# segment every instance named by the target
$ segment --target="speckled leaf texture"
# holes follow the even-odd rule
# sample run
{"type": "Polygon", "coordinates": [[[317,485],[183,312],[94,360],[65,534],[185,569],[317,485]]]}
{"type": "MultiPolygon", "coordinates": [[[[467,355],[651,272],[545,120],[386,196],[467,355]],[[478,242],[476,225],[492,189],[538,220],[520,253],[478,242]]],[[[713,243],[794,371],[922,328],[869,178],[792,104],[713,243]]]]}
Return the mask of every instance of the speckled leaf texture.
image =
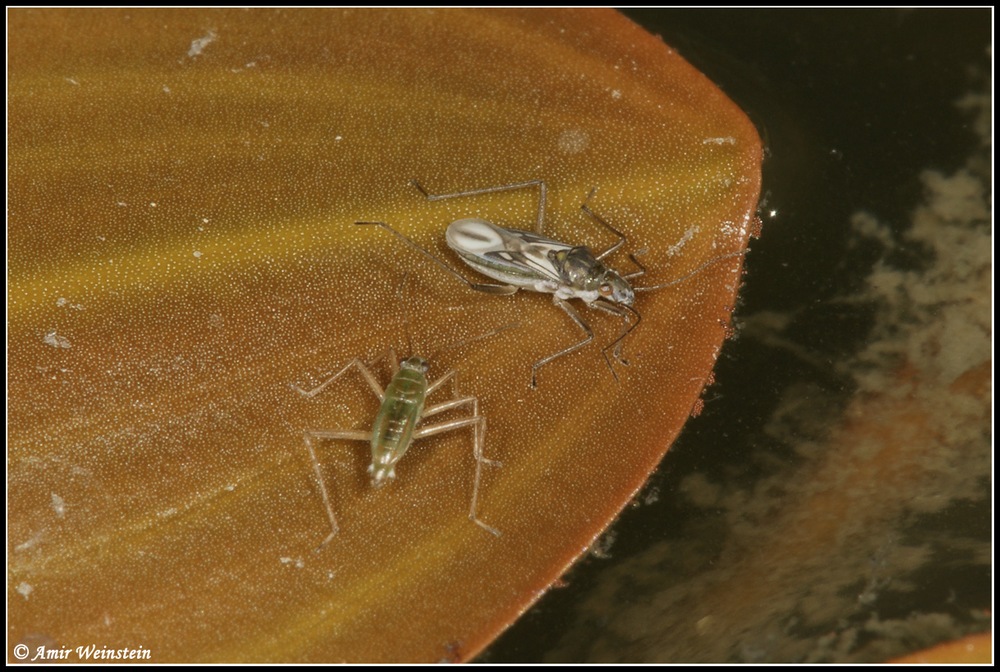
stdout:
{"type": "MultiPolygon", "coordinates": [[[[544,293],[492,296],[470,290],[382,229],[354,226],[356,220],[384,220],[474,279],[443,239],[451,220],[474,215],[513,228],[532,228],[538,195],[534,188],[430,203],[409,183],[414,179],[441,193],[540,179],[548,184],[547,235],[602,251],[617,239],[580,211],[583,200],[629,239],[605,261],[625,274],[636,270],[626,252],[637,252],[648,273],[633,279],[636,287],[665,284],[748,244],[760,189],[761,144],[753,126],[731,101],[662,41],[610,10],[16,10],[9,11],[8,396],[8,639],[33,651],[95,646],[107,652],[146,650],[152,662],[468,660],[525,610],[589,545],[639,490],[697,405],[728,330],[745,256],[726,257],[673,287],[636,295],[642,321],[626,339],[613,376],[600,352],[622,332],[621,318],[574,303],[595,332],[595,342],[540,369],[537,389],[529,389],[531,364],[580,340],[583,334],[544,293]],[[459,371],[428,403],[473,395],[486,422],[485,455],[503,464],[483,469],[478,516],[503,533],[494,538],[467,518],[476,463],[469,428],[420,439],[399,464],[396,481],[376,491],[368,483],[369,446],[359,441],[319,441],[316,451],[342,530],[326,548],[314,551],[330,528],[302,433],[306,428],[369,430],[380,402],[353,370],[310,400],[291,388],[316,386],[354,358],[369,362],[392,346],[398,355],[434,355],[429,376],[459,371]],[[446,347],[513,322],[519,326],[471,343],[446,347]]],[[[372,368],[384,386],[391,374],[383,361],[372,368]]],[[[441,414],[441,422],[470,414],[461,408],[441,414]]]]}

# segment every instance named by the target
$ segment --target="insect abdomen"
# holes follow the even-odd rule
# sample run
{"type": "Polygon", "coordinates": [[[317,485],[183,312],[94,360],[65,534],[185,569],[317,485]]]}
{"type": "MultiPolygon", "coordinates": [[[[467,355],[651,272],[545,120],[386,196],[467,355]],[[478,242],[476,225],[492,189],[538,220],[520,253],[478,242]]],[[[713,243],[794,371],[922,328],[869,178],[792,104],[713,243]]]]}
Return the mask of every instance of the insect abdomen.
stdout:
{"type": "Polygon", "coordinates": [[[419,372],[402,368],[386,388],[383,402],[377,415],[373,427],[371,444],[373,460],[382,463],[386,454],[390,455],[389,463],[393,463],[402,457],[412,441],[414,432],[422,412],[427,391],[427,379],[419,372]]]}

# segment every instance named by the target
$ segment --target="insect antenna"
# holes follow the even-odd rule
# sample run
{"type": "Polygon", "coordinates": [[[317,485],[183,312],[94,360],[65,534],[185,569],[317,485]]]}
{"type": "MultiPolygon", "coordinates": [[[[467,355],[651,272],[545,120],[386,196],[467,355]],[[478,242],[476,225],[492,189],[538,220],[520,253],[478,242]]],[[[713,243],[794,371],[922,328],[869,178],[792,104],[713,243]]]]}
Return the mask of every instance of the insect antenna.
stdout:
{"type": "Polygon", "coordinates": [[[469,338],[453,342],[440,347],[430,356],[426,359],[433,361],[440,353],[476,342],[482,340],[511,329],[517,328],[522,325],[518,322],[507,324],[476,336],[469,338]]]}
{"type": "Polygon", "coordinates": [[[660,285],[633,288],[635,292],[656,290],[671,287],[679,284],[698,274],[707,268],[721,261],[731,258],[744,256],[749,252],[749,248],[739,251],[718,256],[702,264],[687,274],[667,283],[660,285]]]}
{"type": "Polygon", "coordinates": [[[408,304],[405,300],[405,289],[409,273],[405,272],[397,292],[399,301],[401,305],[409,355],[411,356],[416,354],[413,343],[412,336],[412,331],[409,318],[408,304]]]}

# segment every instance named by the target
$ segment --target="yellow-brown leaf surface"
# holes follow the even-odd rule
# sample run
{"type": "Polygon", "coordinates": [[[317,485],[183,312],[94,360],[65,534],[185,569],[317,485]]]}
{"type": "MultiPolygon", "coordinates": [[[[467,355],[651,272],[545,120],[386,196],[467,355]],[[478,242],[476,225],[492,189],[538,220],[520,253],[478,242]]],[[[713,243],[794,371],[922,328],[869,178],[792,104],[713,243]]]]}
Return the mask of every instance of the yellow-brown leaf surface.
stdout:
{"type": "MultiPolygon", "coordinates": [[[[720,349],[740,278],[741,256],[720,261],[675,287],[636,296],[642,322],[625,341],[616,383],[599,350],[621,332],[620,318],[578,306],[596,333],[596,343],[540,368],[538,390],[529,390],[530,364],[581,339],[581,333],[545,294],[492,297],[469,290],[382,230],[352,225],[357,220],[387,221],[474,278],[443,243],[444,226],[453,219],[476,215],[509,227],[532,228],[536,189],[429,203],[408,182],[415,178],[439,193],[543,178],[550,189],[545,231],[552,237],[602,251],[616,239],[584,216],[579,205],[593,187],[592,208],[628,236],[628,246],[606,260],[626,273],[634,268],[623,252],[647,249],[637,286],[667,283],[713,258],[745,248],[759,191],[760,144],[752,125],[725,96],[663,43],[612,11],[120,10],[13,10],[9,15],[8,405],[8,639],[35,647],[143,647],[154,661],[409,661],[468,658],[522,612],[587,546],[633,495],[673,440],[696,403],[720,349]],[[342,530],[327,548],[313,552],[330,528],[302,436],[305,428],[365,430],[379,402],[354,371],[311,400],[291,389],[316,385],[356,356],[369,362],[388,347],[425,354],[513,321],[519,328],[440,353],[430,365],[433,379],[456,367],[459,393],[477,396],[487,423],[486,454],[504,465],[483,471],[479,515],[503,533],[497,539],[467,520],[474,464],[469,429],[421,439],[400,463],[396,482],[376,491],[367,482],[368,446],[362,442],[322,441],[319,456],[342,530]]],[[[450,398],[447,384],[431,401],[450,398]]]]}

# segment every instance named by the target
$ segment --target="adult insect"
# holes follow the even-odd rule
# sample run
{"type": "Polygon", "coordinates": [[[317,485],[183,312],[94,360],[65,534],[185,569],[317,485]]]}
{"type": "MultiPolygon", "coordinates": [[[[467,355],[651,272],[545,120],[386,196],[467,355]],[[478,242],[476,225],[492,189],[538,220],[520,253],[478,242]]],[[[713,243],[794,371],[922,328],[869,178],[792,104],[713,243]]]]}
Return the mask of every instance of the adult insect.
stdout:
{"type": "MultiPolygon", "coordinates": [[[[457,370],[451,369],[432,382],[428,381],[429,358],[413,355],[401,360],[397,358],[394,349],[390,347],[369,365],[356,358],[347,363],[341,370],[312,390],[305,390],[293,384],[292,388],[305,397],[314,398],[351,369],[358,371],[381,402],[371,430],[306,429],[304,438],[332,530],[316,550],[321,550],[337,535],[339,527],[314,447],[316,440],[349,440],[369,442],[372,458],[368,470],[372,487],[380,488],[396,477],[396,466],[415,440],[471,426],[473,433],[473,452],[476,464],[469,518],[481,528],[497,536],[501,533],[477,517],[477,505],[482,465],[500,466],[499,462],[485,458],[483,453],[486,419],[479,413],[478,398],[471,396],[459,396],[457,388],[457,370]],[[389,384],[383,389],[370,368],[387,356],[393,374],[389,384]],[[467,408],[472,412],[466,417],[428,425],[423,423],[426,419],[446,411],[467,408]],[[452,383],[452,399],[427,406],[426,399],[448,381],[452,383]]],[[[446,347],[452,348],[486,338],[518,325],[508,325],[446,347]]]]}
{"type": "Polygon", "coordinates": [[[615,358],[622,362],[620,348],[625,337],[638,326],[642,316],[633,306],[636,292],[658,290],[678,285],[719,261],[746,254],[742,251],[716,257],[683,276],[665,284],[633,288],[631,280],[644,274],[646,270],[633,253],[628,255],[638,270],[624,275],[608,267],[603,260],[623,246],[627,237],[588,207],[593,189],[580,207],[585,214],[617,237],[617,241],[596,255],[587,246],[573,246],[543,236],[546,186],[543,180],[536,180],[447,194],[432,194],[415,180],[411,182],[429,201],[434,201],[536,187],[540,190],[535,232],[505,228],[479,218],[464,218],[452,222],[446,229],[446,242],[466,264],[482,274],[504,284],[472,283],[439,258],[384,222],[356,222],[356,225],[374,225],[386,229],[472,289],[492,294],[509,295],[523,289],[552,294],[554,303],[562,309],[585,334],[582,340],[535,362],[532,366],[531,387],[537,387],[537,372],[541,367],[590,343],[594,339],[593,331],[568,301],[575,298],[583,301],[586,305],[621,317],[625,322],[621,334],[601,350],[602,354],[616,381],[617,376],[608,353],[613,352],[615,358]]]}

